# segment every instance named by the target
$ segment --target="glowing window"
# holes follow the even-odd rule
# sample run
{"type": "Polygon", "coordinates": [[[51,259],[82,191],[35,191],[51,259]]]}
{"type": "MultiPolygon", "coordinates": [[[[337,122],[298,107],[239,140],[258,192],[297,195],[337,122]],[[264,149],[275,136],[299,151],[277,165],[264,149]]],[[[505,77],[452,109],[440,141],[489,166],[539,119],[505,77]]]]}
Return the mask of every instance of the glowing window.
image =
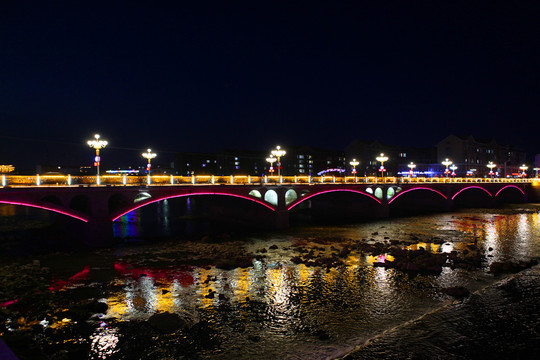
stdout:
{"type": "Polygon", "coordinates": [[[374,193],[374,196],[379,199],[382,199],[383,197],[383,192],[382,188],[378,187],[378,189],[377,187],[374,193]]]}
{"type": "Polygon", "coordinates": [[[253,190],[249,192],[249,195],[259,198],[263,198],[262,197],[261,193],[257,190],[253,190]]]}
{"type": "Polygon", "coordinates": [[[285,196],[285,200],[287,205],[288,205],[297,199],[297,195],[296,191],[290,189],[286,192],[285,196]]]}
{"type": "Polygon", "coordinates": [[[277,206],[278,202],[278,197],[277,193],[273,190],[269,190],[265,193],[264,198],[264,200],[269,203],[277,206]]]}
{"type": "Polygon", "coordinates": [[[387,190],[387,198],[388,200],[392,198],[395,194],[395,192],[394,188],[390,187],[387,190]]]}

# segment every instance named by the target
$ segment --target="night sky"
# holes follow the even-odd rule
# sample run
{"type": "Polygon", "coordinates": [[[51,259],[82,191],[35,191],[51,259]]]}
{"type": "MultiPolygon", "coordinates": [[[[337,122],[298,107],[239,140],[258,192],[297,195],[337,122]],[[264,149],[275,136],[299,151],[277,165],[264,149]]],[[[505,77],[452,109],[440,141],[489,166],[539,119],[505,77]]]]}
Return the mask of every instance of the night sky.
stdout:
{"type": "Polygon", "coordinates": [[[158,153],[157,163],[171,161],[177,151],[201,152],[235,148],[257,150],[304,145],[342,150],[354,139],[376,139],[395,145],[432,146],[450,134],[466,134],[521,146],[528,151],[529,158],[540,150],[537,139],[540,132],[540,1],[329,1],[325,3],[293,1],[200,1],[162,3],[122,1],[0,1],[0,164],[14,164],[16,168],[33,167],[37,164],[92,165],[93,152],[85,143],[97,132],[110,143],[101,156],[104,167],[145,164],[140,153],[149,146],[158,153]]]}

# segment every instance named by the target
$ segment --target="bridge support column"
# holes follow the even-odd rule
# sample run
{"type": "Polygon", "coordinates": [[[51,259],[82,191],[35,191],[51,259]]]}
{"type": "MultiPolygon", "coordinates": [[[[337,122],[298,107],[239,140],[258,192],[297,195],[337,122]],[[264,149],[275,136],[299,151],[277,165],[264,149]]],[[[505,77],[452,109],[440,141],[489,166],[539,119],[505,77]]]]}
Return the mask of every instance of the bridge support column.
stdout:
{"type": "Polygon", "coordinates": [[[276,190],[278,197],[278,206],[274,214],[274,222],[273,227],[276,229],[285,229],[289,227],[289,213],[287,209],[286,201],[285,196],[286,189],[282,188],[276,190]]]}
{"type": "Polygon", "coordinates": [[[390,210],[389,205],[385,202],[384,202],[378,206],[376,212],[376,218],[388,218],[390,215],[390,210]]]}
{"type": "Polygon", "coordinates": [[[285,229],[289,227],[289,214],[287,210],[285,209],[279,209],[275,211],[274,218],[274,223],[273,225],[275,229],[285,229]]]}
{"type": "Polygon", "coordinates": [[[113,230],[112,223],[109,219],[106,218],[102,219],[91,219],[88,223],[82,224],[82,229],[81,233],[84,244],[91,247],[104,247],[109,246],[113,244],[113,230]]]}
{"type": "Polygon", "coordinates": [[[447,198],[444,211],[446,212],[450,212],[454,210],[454,201],[449,195],[448,198],[447,198]]]}

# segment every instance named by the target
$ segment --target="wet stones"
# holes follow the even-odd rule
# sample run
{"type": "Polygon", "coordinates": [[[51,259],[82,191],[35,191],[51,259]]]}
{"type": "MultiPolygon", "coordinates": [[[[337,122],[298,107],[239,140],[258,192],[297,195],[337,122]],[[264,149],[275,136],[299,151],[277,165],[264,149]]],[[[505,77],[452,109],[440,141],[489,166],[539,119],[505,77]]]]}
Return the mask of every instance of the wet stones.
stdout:
{"type": "Polygon", "coordinates": [[[462,286],[456,286],[454,287],[449,287],[441,289],[442,292],[453,297],[458,299],[462,299],[470,295],[470,293],[468,289],[462,286]]]}
{"type": "Polygon", "coordinates": [[[158,330],[163,333],[170,333],[174,332],[179,329],[186,327],[186,321],[182,319],[179,315],[172,313],[166,312],[161,313],[157,313],[152,315],[147,321],[152,327],[158,330]]]}
{"type": "Polygon", "coordinates": [[[538,264],[538,260],[532,259],[534,260],[514,262],[513,261],[497,262],[493,262],[490,266],[490,273],[496,274],[507,273],[516,273],[538,264]]]}

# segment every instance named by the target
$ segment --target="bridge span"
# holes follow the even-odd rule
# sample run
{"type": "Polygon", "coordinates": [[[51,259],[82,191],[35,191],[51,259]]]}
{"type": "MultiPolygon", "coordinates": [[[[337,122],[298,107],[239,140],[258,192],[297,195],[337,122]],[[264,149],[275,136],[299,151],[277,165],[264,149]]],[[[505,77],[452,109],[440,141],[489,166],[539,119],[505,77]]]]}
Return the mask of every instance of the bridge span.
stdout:
{"type": "Polygon", "coordinates": [[[99,178],[92,176],[38,176],[3,176],[0,191],[0,203],[34,207],[62,214],[81,222],[83,241],[94,246],[106,243],[112,238],[112,222],[137,209],[167,199],[193,197],[228,198],[235,199],[233,213],[247,221],[262,221],[266,226],[277,229],[288,227],[290,214],[317,211],[317,207],[327,207],[327,212],[343,211],[348,215],[361,217],[366,214],[375,218],[388,217],[393,207],[412,206],[416,208],[435,206],[440,210],[450,211],[463,198],[489,206],[510,198],[514,201],[537,201],[540,197],[540,179],[438,178],[312,177],[305,177],[195,176],[191,177],[169,176],[140,177],[136,176],[103,176],[99,178]],[[243,207],[247,211],[238,211],[243,207]]]}

